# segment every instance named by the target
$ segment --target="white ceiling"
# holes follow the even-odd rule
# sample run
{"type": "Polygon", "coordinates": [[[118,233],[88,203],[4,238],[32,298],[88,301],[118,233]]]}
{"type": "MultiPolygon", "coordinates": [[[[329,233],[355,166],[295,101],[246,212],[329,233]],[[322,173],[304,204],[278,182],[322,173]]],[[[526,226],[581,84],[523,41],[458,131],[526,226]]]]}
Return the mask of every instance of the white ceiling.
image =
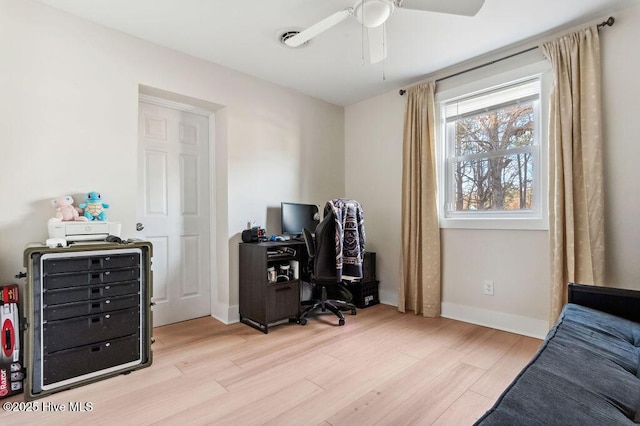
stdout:
{"type": "Polygon", "coordinates": [[[463,61],[558,28],[565,28],[603,17],[639,0],[486,0],[485,5],[474,18],[402,9],[397,9],[386,23],[388,56],[384,63],[362,65],[362,26],[354,19],[348,19],[312,40],[307,46],[295,50],[279,44],[278,37],[284,29],[303,29],[339,10],[353,5],[355,0],[41,0],[36,1],[125,33],[219,64],[339,105],[348,105],[420,80],[426,75],[463,61]],[[383,67],[386,78],[383,82],[383,67]]]}

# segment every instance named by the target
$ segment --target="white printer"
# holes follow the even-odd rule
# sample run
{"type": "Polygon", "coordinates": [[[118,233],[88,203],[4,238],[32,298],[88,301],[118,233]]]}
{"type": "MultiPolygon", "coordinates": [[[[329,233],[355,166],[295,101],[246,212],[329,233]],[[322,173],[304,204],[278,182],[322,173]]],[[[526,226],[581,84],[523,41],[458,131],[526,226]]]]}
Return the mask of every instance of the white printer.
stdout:
{"type": "Polygon", "coordinates": [[[60,222],[48,222],[48,228],[49,238],[46,244],[48,246],[66,246],[68,242],[89,241],[104,241],[110,235],[120,237],[121,231],[121,222],[97,221],[84,222],[76,221],[62,221],[60,222]]]}

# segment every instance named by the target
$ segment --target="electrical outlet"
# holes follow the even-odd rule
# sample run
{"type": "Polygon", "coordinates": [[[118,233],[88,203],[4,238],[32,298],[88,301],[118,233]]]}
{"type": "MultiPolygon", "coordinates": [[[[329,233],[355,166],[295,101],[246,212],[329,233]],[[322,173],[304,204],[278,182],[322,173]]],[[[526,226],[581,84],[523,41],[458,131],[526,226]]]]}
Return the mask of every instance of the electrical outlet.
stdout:
{"type": "Polygon", "coordinates": [[[482,284],[483,288],[483,294],[493,296],[494,294],[494,282],[490,280],[483,280],[482,284]]]}

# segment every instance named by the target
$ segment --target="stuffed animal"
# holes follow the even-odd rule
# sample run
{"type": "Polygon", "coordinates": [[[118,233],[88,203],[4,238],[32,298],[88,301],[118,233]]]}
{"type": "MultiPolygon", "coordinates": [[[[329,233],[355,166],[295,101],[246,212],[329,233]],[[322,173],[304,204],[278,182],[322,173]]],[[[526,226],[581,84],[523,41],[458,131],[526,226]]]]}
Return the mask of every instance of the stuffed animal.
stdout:
{"type": "Polygon", "coordinates": [[[89,192],[85,198],[85,203],[80,204],[80,207],[84,209],[84,217],[91,221],[93,220],[104,221],[106,220],[106,214],[103,209],[109,208],[109,204],[103,203],[101,194],[91,191],[93,192],[89,192]]]}
{"type": "Polygon", "coordinates": [[[56,208],[56,217],[49,219],[49,222],[74,221],[88,221],[84,216],[80,216],[80,212],[81,214],[83,210],[77,207],[73,206],[74,201],[72,197],[68,195],[51,200],[51,203],[54,208],[56,208]]]}

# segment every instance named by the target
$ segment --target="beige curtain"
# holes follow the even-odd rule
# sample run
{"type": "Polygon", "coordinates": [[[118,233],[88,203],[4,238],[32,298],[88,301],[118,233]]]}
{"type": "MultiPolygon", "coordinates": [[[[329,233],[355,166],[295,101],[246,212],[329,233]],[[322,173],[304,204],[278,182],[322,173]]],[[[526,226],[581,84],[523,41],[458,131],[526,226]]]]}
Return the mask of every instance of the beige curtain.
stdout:
{"type": "Polygon", "coordinates": [[[435,136],[435,105],[434,98],[435,82],[429,82],[409,89],[405,112],[403,147],[402,206],[402,261],[398,309],[402,312],[409,310],[427,317],[440,317],[441,296],[440,233],[437,213],[435,136]]]}
{"type": "Polygon", "coordinates": [[[542,50],[552,64],[555,81],[555,85],[551,96],[549,138],[550,149],[549,212],[551,247],[552,284],[551,293],[551,323],[555,321],[567,299],[567,282],[574,282],[586,284],[602,285],[604,280],[604,223],[601,102],[600,83],[600,56],[598,31],[596,26],[568,35],[543,45],[542,50]]]}

